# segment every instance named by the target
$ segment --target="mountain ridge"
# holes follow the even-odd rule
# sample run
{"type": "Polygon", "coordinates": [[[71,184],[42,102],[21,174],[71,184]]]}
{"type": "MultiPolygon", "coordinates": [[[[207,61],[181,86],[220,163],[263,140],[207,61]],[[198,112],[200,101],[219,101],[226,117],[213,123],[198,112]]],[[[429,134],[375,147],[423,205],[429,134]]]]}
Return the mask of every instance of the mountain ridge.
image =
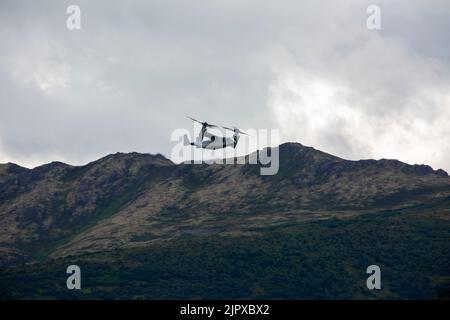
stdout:
{"type": "MultiPolygon", "coordinates": [[[[150,153],[130,152],[114,152],[106,155],[100,158],[81,165],[74,165],[56,160],[51,162],[42,164],[32,168],[28,168],[12,162],[0,163],[0,168],[5,167],[14,167],[17,169],[33,170],[49,166],[56,166],[79,167],[84,167],[107,159],[130,156],[145,157],[159,159],[163,161],[167,161],[174,165],[179,165],[183,163],[176,164],[159,152],[155,154],[150,153]]],[[[441,168],[433,169],[430,165],[424,164],[411,164],[395,159],[385,158],[375,159],[367,158],[369,159],[350,160],[333,155],[310,146],[306,146],[297,142],[286,142],[276,147],[277,148],[285,148],[294,147],[317,152],[335,159],[352,162],[365,162],[396,163],[425,169],[428,173],[432,171],[444,176],[448,176],[448,172],[441,168]]],[[[272,147],[266,147],[261,150],[255,151],[255,153],[263,151],[265,149],[269,149],[272,147]]],[[[248,154],[243,157],[247,157],[252,154],[248,154]]]]}

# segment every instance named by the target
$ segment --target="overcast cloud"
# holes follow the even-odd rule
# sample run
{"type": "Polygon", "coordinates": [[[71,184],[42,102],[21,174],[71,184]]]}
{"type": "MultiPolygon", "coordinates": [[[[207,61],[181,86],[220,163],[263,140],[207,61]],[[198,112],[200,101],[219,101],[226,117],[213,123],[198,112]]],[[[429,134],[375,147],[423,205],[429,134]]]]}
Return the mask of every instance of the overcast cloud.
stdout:
{"type": "Polygon", "coordinates": [[[424,1],[317,1],[182,1],[9,1],[1,0],[0,8],[0,162],[14,162],[30,167],[55,160],[76,164],[83,164],[110,153],[131,151],[170,154],[174,143],[170,141],[171,132],[177,128],[192,129],[192,125],[184,116],[189,115],[214,123],[250,128],[280,128],[281,142],[294,141],[349,159],[372,158],[394,158],[410,163],[423,163],[450,171],[450,1],[424,1]],[[66,7],[71,4],[80,5],[82,30],[69,31],[66,27],[66,7]],[[373,3],[381,7],[382,30],[366,29],[366,8],[373,3]]]}

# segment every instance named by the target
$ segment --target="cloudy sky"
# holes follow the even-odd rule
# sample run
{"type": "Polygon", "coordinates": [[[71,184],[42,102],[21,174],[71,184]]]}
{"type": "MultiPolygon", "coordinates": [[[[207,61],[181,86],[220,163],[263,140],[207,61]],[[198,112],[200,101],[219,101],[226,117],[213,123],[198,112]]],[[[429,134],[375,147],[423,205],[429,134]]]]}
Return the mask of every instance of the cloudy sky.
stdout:
{"type": "Polygon", "coordinates": [[[47,1],[1,0],[0,8],[0,162],[12,162],[31,167],[54,160],[83,164],[110,153],[131,151],[161,153],[169,157],[174,144],[170,134],[177,128],[194,129],[186,115],[228,126],[235,125],[242,128],[279,128],[281,141],[295,141],[349,159],[374,158],[393,158],[410,163],[423,163],[450,171],[450,2],[446,0],[366,1],[362,0],[322,1],[205,0],[201,1],[91,1],[47,1]],[[70,30],[66,28],[67,6],[75,4],[81,8],[81,30],[70,30]],[[373,3],[381,8],[381,30],[368,30],[366,8],[373,3]]]}

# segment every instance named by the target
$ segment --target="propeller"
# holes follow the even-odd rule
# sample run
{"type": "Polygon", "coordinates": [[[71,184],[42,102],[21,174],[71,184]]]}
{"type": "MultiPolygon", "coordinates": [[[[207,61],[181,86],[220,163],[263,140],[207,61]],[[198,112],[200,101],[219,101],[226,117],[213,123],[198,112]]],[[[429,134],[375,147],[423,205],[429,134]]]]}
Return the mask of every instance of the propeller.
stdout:
{"type": "Polygon", "coordinates": [[[238,132],[245,135],[250,135],[240,130],[239,128],[235,127],[231,128],[223,126],[221,126],[225,129],[235,132],[237,131],[238,132]]]}
{"type": "Polygon", "coordinates": [[[196,119],[192,118],[188,116],[186,117],[194,121],[199,123],[203,126],[210,127],[218,127],[218,126],[211,124],[210,124],[206,122],[202,122],[196,119]]]}

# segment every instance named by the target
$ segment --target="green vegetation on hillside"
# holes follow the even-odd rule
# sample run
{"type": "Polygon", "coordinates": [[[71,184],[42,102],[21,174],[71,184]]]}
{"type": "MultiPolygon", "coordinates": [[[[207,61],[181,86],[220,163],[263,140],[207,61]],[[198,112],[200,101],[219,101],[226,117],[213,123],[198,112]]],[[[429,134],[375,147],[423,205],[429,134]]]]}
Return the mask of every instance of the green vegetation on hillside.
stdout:
{"type": "Polygon", "coordinates": [[[420,299],[449,298],[450,278],[450,221],[437,210],[429,210],[426,214],[422,209],[421,213],[408,211],[366,215],[349,219],[333,219],[300,224],[252,230],[245,236],[232,236],[216,235],[204,237],[188,236],[171,240],[156,242],[144,248],[111,251],[0,269],[0,298],[5,299],[18,298],[95,299],[189,299],[193,298],[214,299],[314,299],[318,298],[331,299],[373,298],[378,299],[420,299]],[[71,264],[80,265],[82,272],[82,291],[71,291],[66,288],[66,267],[71,264]],[[380,265],[382,272],[382,290],[369,291],[366,287],[366,267],[373,264],[380,265]]]}

